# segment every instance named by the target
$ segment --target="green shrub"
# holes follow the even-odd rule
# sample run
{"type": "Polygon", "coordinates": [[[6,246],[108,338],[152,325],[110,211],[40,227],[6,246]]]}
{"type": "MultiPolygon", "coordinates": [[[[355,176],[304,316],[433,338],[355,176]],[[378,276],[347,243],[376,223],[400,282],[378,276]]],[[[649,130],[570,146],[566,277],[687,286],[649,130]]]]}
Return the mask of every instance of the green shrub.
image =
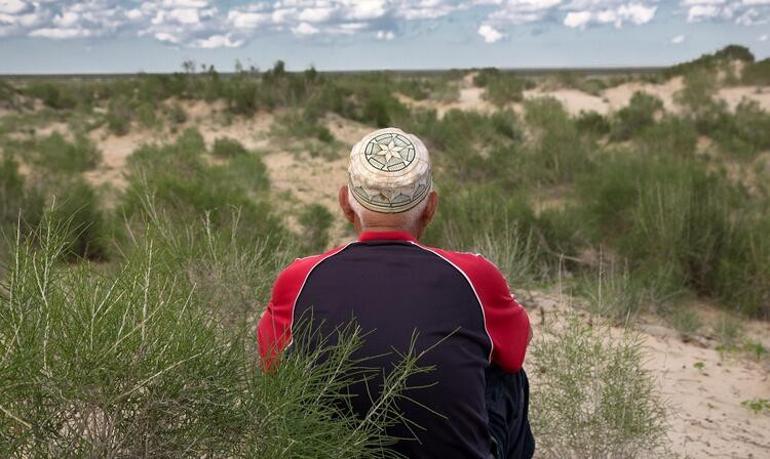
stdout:
{"type": "Polygon", "coordinates": [[[691,120],[675,116],[666,115],[658,122],[652,124],[642,130],[637,137],[637,141],[641,151],[646,154],[655,155],[665,155],[686,158],[690,158],[694,156],[697,143],[698,134],[694,124],[691,120]]]}
{"type": "Polygon", "coordinates": [[[668,78],[679,75],[685,75],[694,71],[708,71],[716,74],[717,68],[725,66],[736,60],[741,61],[747,64],[754,62],[754,56],[747,47],[737,45],[729,45],[712,54],[705,54],[692,61],[675,65],[664,71],[664,75],[668,78]]]}
{"type": "Polygon", "coordinates": [[[475,81],[475,85],[487,88],[483,97],[492,103],[500,107],[504,106],[513,102],[519,102],[523,101],[523,91],[534,87],[534,83],[529,80],[521,78],[509,73],[499,72],[487,72],[486,75],[483,71],[477,77],[475,81]]]}
{"type": "Polygon", "coordinates": [[[222,138],[217,138],[214,143],[212,150],[212,155],[222,158],[232,158],[248,154],[248,152],[241,143],[236,140],[231,138],[224,137],[222,138]]]}
{"type": "Polygon", "coordinates": [[[579,131],[589,133],[600,136],[607,135],[610,131],[610,124],[606,117],[594,111],[581,111],[575,121],[576,126],[579,131]]]}
{"type": "Polygon", "coordinates": [[[608,245],[628,260],[632,275],[642,281],[656,301],[663,301],[687,289],[706,296],[737,299],[737,295],[746,295],[740,302],[731,304],[746,312],[758,313],[766,301],[767,289],[761,287],[760,278],[770,272],[765,259],[770,252],[768,239],[758,225],[761,220],[753,211],[737,207],[742,198],[738,191],[722,179],[706,172],[704,168],[694,163],[664,159],[653,160],[621,155],[605,159],[602,167],[580,181],[578,187],[583,222],[596,242],[608,245]]]}
{"type": "Polygon", "coordinates": [[[717,84],[715,72],[705,69],[697,68],[686,74],[684,78],[684,88],[674,95],[676,102],[686,108],[691,115],[696,118],[701,118],[710,111],[714,109],[713,105],[718,103],[712,97],[716,94],[717,84]]]}
{"type": "Polygon", "coordinates": [[[40,99],[46,106],[56,110],[65,109],[72,109],[76,107],[77,103],[77,99],[68,91],[68,87],[59,82],[43,82],[39,83],[32,83],[23,88],[23,92],[27,95],[40,99]]]}
{"type": "Polygon", "coordinates": [[[69,142],[60,134],[56,132],[36,143],[33,159],[35,164],[51,172],[62,174],[69,174],[94,169],[101,160],[101,153],[86,135],[78,134],[73,142],[69,142]]]}
{"type": "Polygon", "coordinates": [[[736,350],[740,341],[744,334],[744,328],[740,319],[733,314],[729,313],[722,313],[714,327],[714,333],[716,336],[719,343],[718,349],[722,351],[729,351],[736,350]]]}
{"type": "Polygon", "coordinates": [[[538,442],[538,454],[544,457],[630,458],[659,456],[666,448],[665,407],[656,391],[654,377],[644,369],[640,337],[627,330],[617,339],[606,339],[612,333],[608,327],[597,324],[589,325],[573,314],[564,326],[552,326],[539,334],[531,348],[529,361],[532,384],[530,415],[533,431],[538,442]]]}
{"type": "Polygon", "coordinates": [[[174,103],[167,107],[166,111],[166,115],[169,121],[173,125],[180,125],[185,123],[188,119],[187,114],[180,104],[174,103]]]}
{"type": "Polygon", "coordinates": [[[298,218],[299,222],[303,229],[301,237],[308,252],[318,252],[326,249],[329,242],[329,230],[335,217],[323,206],[319,204],[312,204],[303,208],[298,218]]]}
{"type": "Polygon", "coordinates": [[[425,238],[429,244],[461,250],[470,250],[481,242],[486,235],[496,238],[501,238],[511,231],[515,231],[517,235],[527,239],[534,230],[536,223],[536,218],[525,196],[520,194],[502,195],[495,186],[470,186],[463,189],[442,189],[440,208],[433,223],[428,228],[425,238]]]}
{"type": "Polygon", "coordinates": [[[636,277],[631,274],[627,266],[619,267],[616,263],[600,260],[597,273],[593,276],[589,274],[583,277],[578,285],[578,293],[586,299],[589,311],[608,318],[618,325],[626,325],[633,322],[642,309],[649,297],[647,290],[636,277]]]}
{"type": "Polygon", "coordinates": [[[127,100],[116,100],[112,99],[108,107],[108,110],[105,116],[108,130],[115,135],[120,136],[126,135],[129,132],[133,116],[133,112],[131,106],[127,100]]]}
{"type": "Polygon", "coordinates": [[[654,124],[656,115],[663,109],[663,102],[654,96],[638,91],[633,94],[628,106],[621,109],[616,113],[611,126],[611,139],[615,141],[623,141],[628,140],[644,129],[654,124]]]}
{"type": "Polygon", "coordinates": [[[108,256],[108,228],[97,197],[93,189],[80,178],[67,179],[53,190],[48,191],[52,194],[53,204],[49,216],[52,223],[61,229],[59,233],[62,255],[71,260],[78,258],[97,260],[105,260],[108,256]]]}
{"type": "Polygon", "coordinates": [[[17,162],[8,156],[3,156],[0,165],[0,231],[9,232],[21,222],[22,232],[26,234],[30,228],[36,228],[42,216],[44,204],[44,198],[39,190],[26,186],[24,177],[19,173],[17,162]]]}
{"type": "Polygon", "coordinates": [[[282,116],[274,123],[273,130],[279,136],[291,139],[295,139],[301,142],[314,141],[319,141],[326,144],[330,144],[334,141],[334,137],[327,127],[319,123],[319,120],[309,117],[307,113],[301,114],[298,112],[289,112],[282,116]]]}
{"type": "Polygon", "coordinates": [[[770,85],[770,57],[763,60],[752,64],[746,65],[743,71],[743,77],[742,77],[744,84],[763,86],[767,86],[770,85]]]}
{"type": "Polygon", "coordinates": [[[286,234],[284,227],[273,213],[268,198],[259,192],[268,186],[266,169],[260,158],[254,155],[239,156],[220,166],[209,166],[202,156],[206,149],[203,139],[195,129],[189,129],[181,134],[175,143],[162,146],[150,145],[140,148],[129,159],[130,172],[128,189],[122,200],[118,213],[128,217],[145,215],[150,204],[176,221],[189,221],[207,216],[215,229],[232,225],[233,209],[239,209],[241,219],[254,234],[274,234],[276,241],[283,239],[286,234]]]}
{"type": "Polygon", "coordinates": [[[560,102],[553,98],[548,97],[526,100],[525,105],[525,120],[534,132],[535,144],[530,153],[530,162],[531,168],[528,172],[532,177],[547,183],[560,183],[572,181],[576,175],[587,169],[590,164],[588,158],[588,150],[589,146],[581,136],[574,121],[567,113],[560,102]]]}
{"type": "MultiPolygon", "coordinates": [[[[353,326],[340,331],[336,344],[324,344],[313,350],[299,346],[285,358],[274,373],[262,373],[254,362],[255,345],[252,330],[224,326],[208,302],[186,278],[176,245],[166,243],[161,234],[185,234],[185,228],[148,229],[148,238],[138,239],[119,268],[108,273],[86,264],[69,268],[56,261],[62,247],[56,243],[59,235],[55,226],[49,225],[42,231],[40,252],[25,246],[18,247],[0,297],[0,338],[5,344],[0,372],[4,388],[0,393],[0,454],[39,456],[174,456],[322,457],[391,457],[382,447],[392,441],[383,431],[395,417],[394,405],[407,377],[416,371],[414,359],[406,358],[387,381],[383,397],[374,401],[376,407],[365,420],[356,419],[335,403],[361,374],[353,355],[361,343],[361,331],[353,326]]],[[[242,257],[265,258],[270,254],[243,252],[242,257]]],[[[230,256],[214,244],[215,258],[230,256]]]]}
{"type": "Polygon", "coordinates": [[[702,322],[696,311],[688,307],[681,306],[679,307],[671,307],[667,313],[666,312],[668,322],[677,330],[682,338],[686,339],[692,339],[702,327],[702,322]]]}

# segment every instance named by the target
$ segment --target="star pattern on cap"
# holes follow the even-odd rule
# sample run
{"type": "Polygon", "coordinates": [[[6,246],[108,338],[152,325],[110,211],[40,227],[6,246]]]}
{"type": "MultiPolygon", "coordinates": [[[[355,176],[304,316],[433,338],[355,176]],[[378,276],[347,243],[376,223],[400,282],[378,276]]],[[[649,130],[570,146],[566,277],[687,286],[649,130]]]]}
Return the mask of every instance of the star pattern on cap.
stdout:
{"type": "Polygon", "coordinates": [[[400,161],[395,164],[400,163],[406,165],[408,160],[404,156],[405,150],[410,146],[406,145],[396,145],[396,135],[391,135],[389,143],[385,144],[384,142],[374,140],[375,146],[380,149],[374,153],[373,156],[385,158],[382,162],[385,166],[386,170],[390,168],[390,163],[391,159],[396,158],[400,161]]]}

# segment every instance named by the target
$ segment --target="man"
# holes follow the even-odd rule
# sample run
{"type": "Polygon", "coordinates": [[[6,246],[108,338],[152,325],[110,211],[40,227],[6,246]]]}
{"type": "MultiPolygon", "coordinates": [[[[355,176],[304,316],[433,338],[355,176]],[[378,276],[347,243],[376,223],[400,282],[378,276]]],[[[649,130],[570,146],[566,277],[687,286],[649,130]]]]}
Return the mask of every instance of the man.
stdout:
{"type": "Polygon", "coordinates": [[[389,435],[401,439],[391,448],[407,457],[464,458],[531,458],[535,447],[527,419],[528,385],[522,366],[531,333],[528,316],[510,292],[505,279],[493,264],[477,254],[453,252],[425,246],[417,242],[436,212],[439,197],[432,188],[431,167],[427,149],[417,137],[391,127],[367,135],[351,150],[347,185],[339,188],[339,206],[359,234],[358,240],[325,253],[296,260],[277,277],[270,302],[257,327],[262,363],[269,368],[293,341],[293,327],[304,316],[329,332],[354,320],[367,335],[358,356],[367,358],[366,365],[379,369],[377,378],[352,384],[350,404],[357,416],[364,417],[378,396],[384,378],[414,342],[416,352],[425,351],[417,365],[434,367],[433,371],[414,375],[397,406],[406,421],[387,430],[389,435]]]}

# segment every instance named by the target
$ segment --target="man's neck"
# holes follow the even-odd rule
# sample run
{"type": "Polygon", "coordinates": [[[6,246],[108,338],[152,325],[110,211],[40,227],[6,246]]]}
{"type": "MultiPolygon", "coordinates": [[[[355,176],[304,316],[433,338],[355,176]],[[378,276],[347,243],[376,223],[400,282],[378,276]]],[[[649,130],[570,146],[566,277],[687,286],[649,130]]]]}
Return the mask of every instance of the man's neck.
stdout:
{"type": "Polygon", "coordinates": [[[411,234],[415,239],[419,239],[421,235],[416,232],[412,229],[399,226],[375,225],[373,226],[368,226],[360,228],[359,234],[366,232],[405,232],[411,234]]]}

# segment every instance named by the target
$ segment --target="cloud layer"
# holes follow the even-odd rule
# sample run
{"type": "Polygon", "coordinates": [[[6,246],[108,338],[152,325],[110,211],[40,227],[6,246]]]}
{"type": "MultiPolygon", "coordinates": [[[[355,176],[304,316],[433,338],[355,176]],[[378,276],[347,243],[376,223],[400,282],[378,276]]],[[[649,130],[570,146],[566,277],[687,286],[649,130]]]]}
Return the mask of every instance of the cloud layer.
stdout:
{"type": "MultiPolygon", "coordinates": [[[[660,11],[660,0],[272,0],[232,2],[223,3],[210,0],[160,0],[152,2],[133,0],[0,0],[0,37],[32,37],[57,40],[123,36],[148,37],[170,45],[203,48],[239,47],[263,33],[286,32],[300,38],[318,36],[349,36],[363,34],[373,39],[395,40],[408,23],[432,21],[468,11],[479,11],[483,20],[470,24],[485,43],[494,43],[505,39],[513,28],[522,24],[545,23],[572,28],[641,26],[655,20],[660,11]]],[[[729,21],[748,27],[770,23],[770,0],[679,0],[679,13],[689,22],[714,21],[729,21]]]]}

